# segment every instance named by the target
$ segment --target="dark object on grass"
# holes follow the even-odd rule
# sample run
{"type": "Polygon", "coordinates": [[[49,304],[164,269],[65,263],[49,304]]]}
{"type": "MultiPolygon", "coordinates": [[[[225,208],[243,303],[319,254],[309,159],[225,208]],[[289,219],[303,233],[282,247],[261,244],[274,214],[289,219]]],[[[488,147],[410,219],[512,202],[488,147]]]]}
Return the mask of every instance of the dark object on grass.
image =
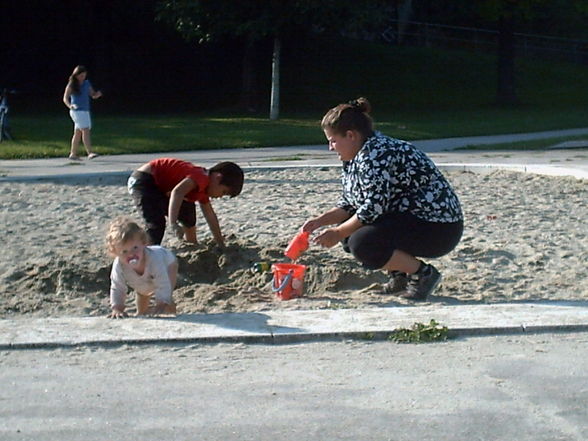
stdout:
{"type": "Polygon", "coordinates": [[[9,140],[13,140],[12,133],[11,135],[8,117],[9,108],[8,103],[8,94],[12,94],[17,93],[13,90],[3,88],[0,97],[0,141],[1,143],[4,139],[9,140]]]}

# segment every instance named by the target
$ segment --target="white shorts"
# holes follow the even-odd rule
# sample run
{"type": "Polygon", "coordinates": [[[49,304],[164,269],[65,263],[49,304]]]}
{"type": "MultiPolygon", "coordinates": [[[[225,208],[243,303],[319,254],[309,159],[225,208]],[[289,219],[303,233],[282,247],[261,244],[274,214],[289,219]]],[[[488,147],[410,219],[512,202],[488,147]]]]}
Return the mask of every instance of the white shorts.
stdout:
{"type": "Polygon", "coordinates": [[[69,113],[71,118],[74,123],[74,129],[76,130],[87,129],[91,129],[92,127],[90,113],[89,111],[77,110],[70,110],[69,113]]]}

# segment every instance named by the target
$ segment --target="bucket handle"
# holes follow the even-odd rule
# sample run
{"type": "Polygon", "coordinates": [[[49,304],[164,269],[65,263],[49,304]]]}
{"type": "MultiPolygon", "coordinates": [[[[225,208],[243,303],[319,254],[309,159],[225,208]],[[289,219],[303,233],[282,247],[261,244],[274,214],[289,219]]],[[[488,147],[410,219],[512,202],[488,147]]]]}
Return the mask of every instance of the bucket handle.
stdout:
{"type": "Polygon", "coordinates": [[[288,284],[292,278],[293,276],[294,271],[293,270],[289,270],[287,275],[284,278],[282,282],[279,287],[275,287],[275,281],[272,281],[272,292],[275,293],[283,290],[288,284]]]}

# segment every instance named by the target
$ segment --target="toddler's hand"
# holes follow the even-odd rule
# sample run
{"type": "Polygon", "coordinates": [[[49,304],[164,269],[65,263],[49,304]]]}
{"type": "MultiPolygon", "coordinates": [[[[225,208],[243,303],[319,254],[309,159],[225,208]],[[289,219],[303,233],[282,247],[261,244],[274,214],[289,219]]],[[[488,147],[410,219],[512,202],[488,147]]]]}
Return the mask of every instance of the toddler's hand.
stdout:
{"type": "Polygon", "coordinates": [[[111,312],[107,317],[113,319],[125,318],[129,316],[128,315],[125,311],[118,310],[120,309],[113,308],[111,312]]]}
{"type": "Polygon", "coordinates": [[[169,304],[159,301],[158,300],[154,306],[150,308],[148,313],[149,315],[172,314],[176,314],[176,307],[174,303],[169,304]]]}

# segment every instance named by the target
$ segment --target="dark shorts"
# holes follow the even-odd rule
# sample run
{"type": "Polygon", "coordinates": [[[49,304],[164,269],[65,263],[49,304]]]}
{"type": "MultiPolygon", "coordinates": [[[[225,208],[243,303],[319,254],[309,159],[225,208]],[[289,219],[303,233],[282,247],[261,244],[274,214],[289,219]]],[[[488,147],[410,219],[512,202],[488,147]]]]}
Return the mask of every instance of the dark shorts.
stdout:
{"type": "Polygon", "coordinates": [[[345,250],[352,253],[367,269],[378,269],[383,267],[388,261],[396,249],[401,250],[416,257],[436,258],[447,254],[455,248],[460,241],[463,231],[463,221],[452,223],[438,223],[424,221],[408,213],[392,213],[383,216],[373,223],[362,227],[353,233],[343,244],[345,250]]]}
{"type": "MultiPolygon", "coordinates": [[[[168,213],[169,197],[158,188],[152,175],[141,171],[134,171],[129,178],[128,183],[128,190],[131,195],[138,210],[145,222],[146,229],[153,244],[161,244],[165,232],[166,224],[166,217],[168,213]]],[[[180,208],[178,219],[184,227],[194,227],[196,224],[196,217],[195,204],[187,201],[183,201],[180,208]]]]}

